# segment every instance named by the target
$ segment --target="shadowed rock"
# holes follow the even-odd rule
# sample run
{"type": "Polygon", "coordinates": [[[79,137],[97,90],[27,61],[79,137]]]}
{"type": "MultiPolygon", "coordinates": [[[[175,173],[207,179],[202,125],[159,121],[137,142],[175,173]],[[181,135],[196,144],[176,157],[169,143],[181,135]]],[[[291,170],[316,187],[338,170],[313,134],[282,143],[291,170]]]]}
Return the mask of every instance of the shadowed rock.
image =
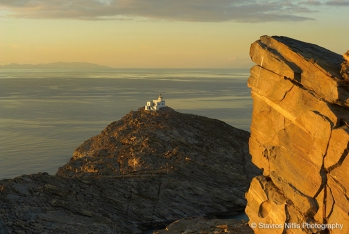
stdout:
{"type": "Polygon", "coordinates": [[[253,229],[250,228],[247,223],[233,219],[216,219],[194,218],[188,218],[186,219],[179,220],[171,224],[164,229],[163,230],[155,231],[154,234],[187,233],[185,234],[193,233],[191,234],[200,233],[213,233],[218,234],[222,233],[231,234],[254,234],[253,229]]]}
{"type": "Polygon", "coordinates": [[[181,218],[190,217],[224,215],[233,215],[243,210],[246,204],[244,194],[248,188],[251,178],[260,172],[250,161],[247,144],[249,133],[232,127],[221,121],[200,116],[179,113],[167,107],[155,112],[144,111],[141,107],[138,111],[132,111],[120,120],[110,124],[98,135],[86,141],[76,149],[69,163],[60,168],[55,176],[44,174],[25,175],[14,179],[0,181],[0,233],[40,233],[47,232],[64,233],[141,233],[146,229],[152,227],[160,227],[181,218]]]}

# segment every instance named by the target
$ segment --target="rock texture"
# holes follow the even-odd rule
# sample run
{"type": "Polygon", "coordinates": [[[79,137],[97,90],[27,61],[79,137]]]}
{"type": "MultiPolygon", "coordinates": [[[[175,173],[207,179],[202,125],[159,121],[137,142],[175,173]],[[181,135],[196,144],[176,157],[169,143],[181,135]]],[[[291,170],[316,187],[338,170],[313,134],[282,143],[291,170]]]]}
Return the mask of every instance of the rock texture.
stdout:
{"type": "Polygon", "coordinates": [[[212,233],[217,234],[223,233],[232,234],[254,234],[253,230],[250,228],[246,222],[233,219],[207,219],[200,217],[198,218],[190,218],[179,220],[171,224],[164,229],[163,230],[155,231],[154,234],[199,234],[197,233],[206,234],[212,233]]]}
{"type": "Polygon", "coordinates": [[[220,121],[199,116],[179,113],[170,108],[164,108],[156,112],[144,111],[142,107],[137,111],[132,111],[120,120],[112,123],[98,135],[88,140],[76,149],[70,162],[60,168],[55,176],[43,174],[24,175],[11,180],[0,180],[0,233],[143,233],[147,228],[161,227],[181,218],[190,217],[224,215],[233,215],[243,210],[246,204],[244,194],[248,188],[251,178],[258,174],[259,170],[251,163],[248,148],[249,133],[232,127],[220,121]]]}
{"type": "Polygon", "coordinates": [[[263,170],[263,175],[254,178],[246,195],[248,202],[246,212],[250,219],[249,223],[282,224],[282,228],[256,228],[254,233],[349,233],[349,180],[349,159],[348,155],[349,137],[348,123],[349,117],[349,105],[348,52],[342,56],[316,45],[303,42],[286,37],[270,36],[263,36],[251,45],[250,56],[257,65],[251,68],[251,75],[248,82],[253,100],[253,113],[249,145],[253,163],[263,170]],[[327,229],[304,227],[302,223],[313,224],[344,224],[343,229],[327,229]],[[300,224],[301,227],[288,228],[283,225],[287,223],[300,224]]]}

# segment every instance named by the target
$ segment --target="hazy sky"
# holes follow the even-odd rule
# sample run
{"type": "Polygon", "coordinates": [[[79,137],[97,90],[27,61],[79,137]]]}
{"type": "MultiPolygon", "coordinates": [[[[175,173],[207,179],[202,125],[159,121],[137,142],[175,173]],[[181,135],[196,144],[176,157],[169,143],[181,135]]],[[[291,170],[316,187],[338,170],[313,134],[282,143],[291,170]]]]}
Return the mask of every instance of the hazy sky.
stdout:
{"type": "Polygon", "coordinates": [[[335,52],[342,54],[349,49],[349,0],[303,0],[299,1],[279,0],[264,1],[254,0],[0,0],[0,65],[12,63],[27,63],[31,64],[57,62],[90,62],[113,67],[126,68],[248,68],[252,65],[248,54],[250,45],[262,35],[275,35],[286,36],[320,45],[335,52]]]}

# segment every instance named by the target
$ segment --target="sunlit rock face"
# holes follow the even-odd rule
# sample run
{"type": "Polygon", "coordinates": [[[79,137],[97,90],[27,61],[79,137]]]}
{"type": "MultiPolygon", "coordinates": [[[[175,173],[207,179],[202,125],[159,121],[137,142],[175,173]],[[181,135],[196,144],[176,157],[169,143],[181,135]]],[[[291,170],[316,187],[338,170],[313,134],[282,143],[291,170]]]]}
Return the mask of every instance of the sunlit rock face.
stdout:
{"type": "Polygon", "coordinates": [[[348,51],[342,56],[316,45],[284,37],[272,36],[264,36],[252,44],[250,50],[251,59],[257,64],[251,70],[251,74],[248,82],[253,100],[253,113],[249,146],[253,163],[263,170],[263,176],[254,177],[246,196],[248,202],[246,212],[250,219],[250,224],[257,224],[254,233],[322,233],[321,229],[309,224],[344,224],[343,228],[327,229],[330,233],[349,233],[349,227],[349,178],[349,159],[348,155],[349,133],[348,126],[349,114],[348,51]],[[282,224],[281,228],[263,228],[263,224],[282,224]]]}

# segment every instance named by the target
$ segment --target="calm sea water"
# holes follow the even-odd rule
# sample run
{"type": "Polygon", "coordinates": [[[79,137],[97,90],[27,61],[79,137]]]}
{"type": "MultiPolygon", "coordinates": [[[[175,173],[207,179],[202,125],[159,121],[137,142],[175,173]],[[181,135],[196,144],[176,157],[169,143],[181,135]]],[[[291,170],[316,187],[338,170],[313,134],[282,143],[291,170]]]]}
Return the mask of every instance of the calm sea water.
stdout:
{"type": "Polygon", "coordinates": [[[160,92],[164,97],[167,105],[179,112],[196,114],[218,119],[238,128],[249,130],[252,108],[252,103],[249,90],[246,86],[249,70],[213,69],[118,69],[105,71],[59,70],[0,70],[0,179],[15,177],[19,175],[41,172],[55,173],[59,167],[69,161],[75,148],[89,138],[101,132],[108,124],[121,118],[132,110],[136,110],[145,105],[146,101],[156,99],[160,92]]]}

